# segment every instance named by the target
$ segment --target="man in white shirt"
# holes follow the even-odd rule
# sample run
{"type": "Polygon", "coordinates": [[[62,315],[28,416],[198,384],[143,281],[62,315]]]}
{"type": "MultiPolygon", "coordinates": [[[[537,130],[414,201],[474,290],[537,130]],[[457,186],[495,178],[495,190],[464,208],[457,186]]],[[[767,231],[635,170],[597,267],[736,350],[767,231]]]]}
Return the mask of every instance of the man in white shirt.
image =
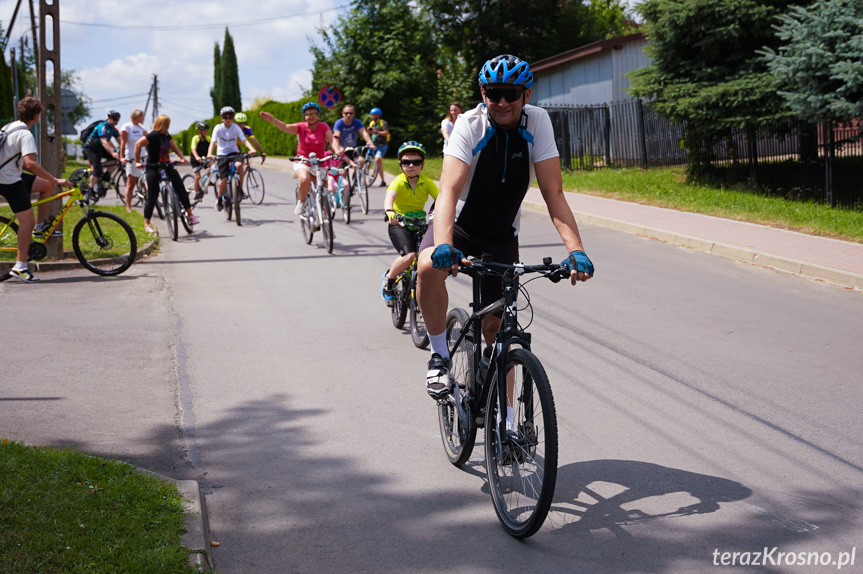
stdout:
{"type": "MultiPolygon", "coordinates": [[[[0,196],[4,197],[18,220],[17,249],[16,263],[10,272],[10,276],[25,282],[34,283],[39,281],[29,270],[27,261],[31,237],[35,224],[30,198],[31,192],[39,193],[42,200],[52,196],[54,186],[73,187],[67,180],[56,178],[43,169],[38,163],[35,139],[29,130],[38,120],[44,108],[38,98],[26,97],[19,102],[17,109],[19,120],[1,128],[9,135],[0,152],[0,196]],[[22,175],[22,168],[32,173],[22,175]]],[[[48,204],[39,205],[40,219],[44,219],[49,209],[48,204]]]]}
{"type": "MultiPolygon", "coordinates": [[[[245,136],[241,128],[233,122],[235,114],[233,107],[227,106],[221,109],[220,114],[223,123],[214,127],[208,152],[208,158],[213,159],[214,147],[218,146],[217,164],[219,172],[219,190],[217,194],[217,210],[221,211],[223,207],[223,198],[230,174],[231,162],[228,156],[239,153],[237,139],[245,143],[251,156],[257,152],[245,136]]],[[[236,161],[235,165],[242,181],[244,167],[242,161],[236,161]]]]}

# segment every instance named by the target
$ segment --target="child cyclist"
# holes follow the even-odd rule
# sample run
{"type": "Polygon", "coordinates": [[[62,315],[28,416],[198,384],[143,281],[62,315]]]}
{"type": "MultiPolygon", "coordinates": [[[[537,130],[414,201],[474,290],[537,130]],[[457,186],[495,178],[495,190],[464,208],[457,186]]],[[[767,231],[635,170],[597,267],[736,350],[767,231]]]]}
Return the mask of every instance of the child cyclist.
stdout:
{"type": "Polygon", "coordinates": [[[438,189],[435,183],[422,173],[426,151],[422,144],[415,141],[409,141],[402,144],[398,150],[399,164],[403,173],[393,180],[386,193],[384,205],[390,238],[399,255],[382,278],[382,296],[389,307],[394,299],[393,288],[396,278],[410,266],[416,254],[416,235],[420,231],[399,225],[398,216],[425,219],[426,213],[424,209],[428,197],[437,198],[438,189]]]}

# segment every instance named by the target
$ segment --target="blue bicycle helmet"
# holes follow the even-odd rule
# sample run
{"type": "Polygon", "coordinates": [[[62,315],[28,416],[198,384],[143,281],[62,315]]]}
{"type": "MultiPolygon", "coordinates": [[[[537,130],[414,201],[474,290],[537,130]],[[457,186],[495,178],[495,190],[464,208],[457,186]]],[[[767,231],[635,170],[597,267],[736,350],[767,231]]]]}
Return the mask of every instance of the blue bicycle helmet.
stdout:
{"type": "Polygon", "coordinates": [[[369,115],[374,115],[372,114],[378,115],[382,115],[382,110],[379,108],[375,107],[370,110],[369,115]]]}
{"type": "Polygon", "coordinates": [[[424,159],[426,155],[426,151],[423,145],[418,142],[412,140],[403,143],[399,148],[397,155],[398,159],[401,159],[402,155],[408,152],[415,152],[421,154],[424,159]]]}
{"type": "Polygon", "coordinates": [[[302,107],[302,111],[304,114],[307,109],[313,108],[319,112],[322,111],[320,107],[317,103],[313,102],[306,102],[302,107]]]}
{"type": "Polygon", "coordinates": [[[484,86],[490,84],[509,84],[522,86],[526,89],[532,87],[533,83],[533,76],[529,69],[529,64],[515,56],[508,54],[502,54],[486,62],[481,69],[479,76],[479,85],[484,86]]]}

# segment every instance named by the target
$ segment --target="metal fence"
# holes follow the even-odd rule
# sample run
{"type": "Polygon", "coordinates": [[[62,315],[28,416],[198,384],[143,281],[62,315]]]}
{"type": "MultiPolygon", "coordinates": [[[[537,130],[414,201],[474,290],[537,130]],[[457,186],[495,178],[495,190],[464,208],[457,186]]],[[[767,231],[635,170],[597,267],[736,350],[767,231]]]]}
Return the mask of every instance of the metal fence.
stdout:
{"type": "MultiPolygon", "coordinates": [[[[719,141],[709,152],[715,177],[729,185],[744,184],[763,193],[798,200],[811,200],[854,209],[863,209],[863,121],[857,121],[845,124],[812,124],[797,122],[782,124],[748,138],[742,130],[734,130],[719,141]]],[[[563,167],[568,170],[589,170],[607,168],[633,167],[645,169],[661,167],[688,167],[689,161],[684,143],[684,125],[672,123],[656,115],[638,100],[583,107],[546,107],[552,121],[563,167]]]]}

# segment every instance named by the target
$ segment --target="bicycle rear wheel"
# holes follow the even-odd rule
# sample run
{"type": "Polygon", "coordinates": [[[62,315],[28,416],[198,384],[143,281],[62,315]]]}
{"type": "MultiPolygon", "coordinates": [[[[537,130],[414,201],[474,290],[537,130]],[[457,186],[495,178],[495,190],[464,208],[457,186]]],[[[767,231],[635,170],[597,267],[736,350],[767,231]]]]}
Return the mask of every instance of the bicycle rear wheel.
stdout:
{"type": "Polygon", "coordinates": [[[499,417],[499,384],[495,382],[489,393],[485,416],[486,438],[486,470],[495,511],[505,530],[514,537],[523,538],[533,535],[542,525],[548,513],[554,493],[557,470],[558,438],[555,409],[549,381],[540,361],[527,349],[514,349],[507,354],[506,370],[514,380],[512,400],[513,417],[505,422],[505,435],[501,436],[499,417]]]}
{"type": "Polygon", "coordinates": [[[127,175],[123,166],[119,167],[113,182],[117,195],[118,199],[125,203],[125,192],[127,184],[127,175]]]}
{"type": "Polygon", "coordinates": [[[265,191],[265,187],[264,180],[261,173],[255,168],[250,168],[247,173],[246,178],[246,191],[251,202],[256,205],[260,205],[264,199],[265,191]]]}
{"type": "Polygon", "coordinates": [[[414,276],[411,281],[409,299],[409,309],[411,325],[410,329],[412,341],[417,348],[424,349],[428,346],[429,342],[428,334],[416,296],[416,271],[414,268],[414,276]]]}
{"type": "Polygon", "coordinates": [[[160,193],[165,211],[165,219],[168,226],[169,235],[173,241],[177,241],[179,228],[178,215],[176,196],[169,184],[163,181],[160,185],[160,193]]]}
{"type": "Polygon", "coordinates": [[[138,178],[135,187],[132,194],[131,203],[133,207],[143,206],[146,202],[147,192],[145,180],[144,175],[138,178]]]}
{"type": "Polygon", "coordinates": [[[240,188],[238,176],[233,176],[230,182],[233,201],[234,216],[237,226],[241,226],[241,209],[242,191],[240,188]]]}
{"type": "Polygon", "coordinates": [[[453,384],[453,392],[438,401],[438,414],[441,437],[447,457],[452,464],[459,466],[463,464],[469,459],[475,443],[477,428],[472,418],[473,414],[470,408],[470,397],[475,388],[474,345],[467,338],[463,339],[458,349],[452,349],[462,331],[467,328],[469,317],[463,309],[456,308],[449,311],[446,320],[447,343],[451,354],[450,379],[453,384]]]}
{"type": "Polygon", "coordinates": [[[88,270],[98,275],[113,276],[122,273],[132,265],[136,258],[137,242],[134,232],[127,222],[113,213],[97,211],[93,211],[81,218],[73,230],[72,241],[73,250],[80,263],[88,270]]]}
{"type": "Polygon", "coordinates": [[[409,289],[407,276],[403,273],[397,277],[393,287],[394,294],[391,309],[392,321],[395,328],[399,329],[403,328],[406,320],[408,308],[409,289]]]}

